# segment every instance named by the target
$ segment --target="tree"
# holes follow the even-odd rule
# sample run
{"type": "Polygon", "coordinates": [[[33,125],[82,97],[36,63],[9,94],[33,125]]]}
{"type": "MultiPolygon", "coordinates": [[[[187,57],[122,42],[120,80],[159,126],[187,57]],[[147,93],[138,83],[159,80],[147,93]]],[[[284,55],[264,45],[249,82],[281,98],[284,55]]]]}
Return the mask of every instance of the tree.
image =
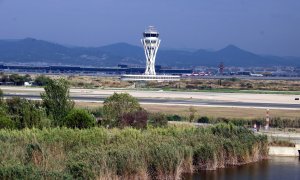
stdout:
{"type": "Polygon", "coordinates": [[[127,93],[123,93],[117,94],[119,93],[114,93],[113,95],[105,99],[103,109],[103,118],[102,125],[105,125],[111,127],[120,126],[120,121],[122,121],[124,113],[129,113],[141,110],[143,108],[141,108],[139,103],[136,98],[133,97],[127,93]]]}
{"type": "Polygon", "coordinates": [[[44,87],[45,91],[44,93],[41,93],[41,97],[43,102],[43,104],[46,109],[47,115],[51,117],[54,120],[53,123],[54,126],[62,126],[63,124],[63,120],[67,115],[74,107],[74,101],[71,100],[69,94],[69,84],[66,80],[62,79],[58,79],[60,80],[50,80],[48,84],[44,87]]]}
{"type": "Polygon", "coordinates": [[[15,84],[15,85],[20,86],[24,85],[24,82],[31,81],[31,79],[30,75],[26,74],[28,75],[22,76],[17,74],[13,74],[9,76],[9,80],[15,84]]]}
{"type": "Polygon", "coordinates": [[[46,75],[42,75],[37,77],[36,78],[34,82],[35,85],[40,86],[44,86],[48,84],[51,79],[50,78],[45,76],[46,75]]]}
{"type": "Polygon", "coordinates": [[[94,126],[96,122],[95,118],[89,113],[86,110],[82,109],[74,109],[70,111],[64,121],[64,123],[67,127],[72,128],[78,128],[80,129],[89,128],[94,126]]]}
{"type": "Polygon", "coordinates": [[[44,120],[45,116],[44,109],[42,108],[40,103],[17,97],[12,97],[14,98],[8,99],[6,100],[6,104],[7,112],[10,116],[11,118],[14,122],[17,128],[21,129],[24,128],[41,127],[42,125],[42,121],[44,120]]]}

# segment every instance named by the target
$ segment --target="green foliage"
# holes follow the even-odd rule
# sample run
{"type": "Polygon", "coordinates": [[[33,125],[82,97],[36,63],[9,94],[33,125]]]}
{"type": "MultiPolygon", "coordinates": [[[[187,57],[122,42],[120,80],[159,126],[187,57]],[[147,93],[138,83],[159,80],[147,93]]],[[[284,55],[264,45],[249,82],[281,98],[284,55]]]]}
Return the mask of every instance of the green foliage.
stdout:
{"type": "Polygon", "coordinates": [[[128,126],[136,128],[142,129],[146,128],[147,124],[148,116],[148,114],[146,110],[140,109],[142,110],[126,113],[123,115],[121,120],[120,121],[121,127],[125,127],[128,126]]]}
{"type": "Polygon", "coordinates": [[[209,123],[209,118],[205,116],[201,117],[196,121],[199,123],[209,123]]]}
{"type": "Polygon", "coordinates": [[[40,86],[45,86],[52,80],[50,78],[45,76],[46,75],[41,75],[37,77],[36,78],[34,82],[35,85],[40,86]]]}
{"type": "Polygon", "coordinates": [[[97,118],[102,118],[103,116],[103,108],[101,107],[96,107],[98,108],[91,109],[87,109],[89,113],[90,113],[96,117],[97,118]]]}
{"type": "MultiPolygon", "coordinates": [[[[208,120],[207,122],[212,124],[223,123],[229,123],[229,122],[237,126],[253,127],[254,123],[255,124],[258,126],[263,125],[261,126],[265,125],[266,121],[266,120],[262,118],[260,119],[236,119],[218,118],[208,118],[208,120]]],[[[300,118],[291,119],[287,119],[276,117],[272,117],[274,118],[270,118],[270,127],[277,128],[300,128],[300,118]]],[[[204,120],[199,120],[202,118],[198,119],[198,123],[199,122],[204,120]]]]}
{"type": "Polygon", "coordinates": [[[133,97],[127,93],[123,93],[117,94],[119,93],[114,93],[113,95],[105,99],[103,109],[103,118],[102,125],[112,127],[120,126],[120,120],[122,120],[125,113],[129,113],[141,110],[141,109],[140,105],[136,98],[133,97]]]}
{"type": "Polygon", "coordinates": [[[43,164],[42,163],[44,159],[43,153],[41,148],[39,144],[35,143],[31,143],[26,146],[25,155],[25,164],[30,164],[39,166],[43,164]]]}
{"type": "Polygon", "coordinates": [[[76,162],[72,161],[74,162],[69,162],[68,166],[67,164],[67,169],[74,179],[83,179],[81,180],[88,179],[95,179],[95,175],[93,174],[91,165],[81,162],[76,162]]]}
{"type": "Polygon", "coordinates": [[[192,122],[196,119],[195,118],[197,111],[192,105],[190,108],[189,106],[189,122],[192,122]]]}
{"type": "Polygon", "coordinates": [[[21,129],[24,128],[29,128],[36,127],[41,128],[43,127],[42,122],[45,117],[45,113],[39,102],[29,101],[31,100],[23,99],[18,97],[14,97],[6,100],[6,104],[7,112],[10,116],[11,118],[14,122],[17,128],[21,129]]]}
{"type": "Polygon", "coordinates": [[[0,99],[1,103],[0,101],[1,104],[0,105],[1,105],[3,101],[3,97],[4,95],[2,89],[0,89],[0,99]]]}
{"type": "Polygon", "coordinates": [[[32,166],[26,166],[17,164],[17,165],[6,167],[1,167],[0,165],[0,179],[5,180],[13,179],[15,180],[34,179],[72,179],[70,175],[66,173],[57,172],[51,171],[44,171],[39,169],[32,166]]]}
{"type": "Polygon", "coordinates": [[[32,80],[30,76],[31,75],[25,74],[27,75],[22,76],[18,74],[13,74],[7,77],[3,77],[2,75],[2,81],[9,82],[13,82],[14,84],[15,85],[20,86],[24,85],[24,82],[27,82],[32,80]]]}
{"type": "Polygon", "coordinates": [[[152,115],[151,113],[149,120],[149,124],[150,124],[155,127],[166,127],[168,123],[168,118],[165,114],[161,113],[153,113],[152,115]]]}
{"type": "Polygon", "coordinates": [[[63,128],[41,129],[8,130],[4,129],[0,130],[0,179],[24,179],[28,178],[43,179],[60,179],[64,178],[85,179],[178,179],[181,173],[188,172],[192,172],[185,168],[189,166],[196,171],[203,169],[213,169],[252,162],[267,156],[267,136],[255,135],[250,131],[244,128],[235,126],[231,124],[221,124],[206,128],[186,127],[148,128],[145,130],[141,130],[129,128],[119,129],[94,128],[86,129],[73,129],[63,128]]]}
{"type": "Polygon", "coordinates": [[[93,127],[94,126],[96,122],[94,117],[89,113],[85,110],[81,109],[74,109],[69,112],[64,121],[64,125],[70,128],[78,128],[80,129],[93,127]]]}
{"type": "Polygon", "coordinates": [[[43,104],[46,109],[47,115],[51,116],[53,118],[54,122],[54,126],[62,126],[63,124],[63,120],[67,115],[74,107],[74,102],[70,99],[69,92],[69,84],[66,80],[62,79],[58,79],[60,80],[49,80],[48,84],[44,87],[45,91],[44,93],[41,93],[41,97],[43,101],[43,104]]]}
{"type": "Polygon", "coordinates": [[[295,147],[295,143],[285,140],[273,139],[272,140],[269,144],[271,146],[288,147],[295,147]]]}
{"type": "Polygon", "coordinates": [[[178,115],[167,115],[168,122],[169,121],[182,121],[182,117],[178,115]]]}
{"type": "Polygon", "coordinates": [[[13,121],[7,116],[1,112],[0,115],[0,129],[6,128],[7,129],[11,129],[15,128],[15,125],[13,121]]]}

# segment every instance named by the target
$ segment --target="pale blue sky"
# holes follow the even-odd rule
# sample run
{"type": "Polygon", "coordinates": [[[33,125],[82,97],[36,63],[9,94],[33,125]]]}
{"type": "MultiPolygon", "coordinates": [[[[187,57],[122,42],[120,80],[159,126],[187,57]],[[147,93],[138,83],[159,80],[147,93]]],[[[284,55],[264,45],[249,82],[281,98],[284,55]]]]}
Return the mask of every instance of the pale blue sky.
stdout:
{"type": "Polygon", "coordinates": [[[69,45],[88,46],[99,46],[119,42],[125,42],[140,46],[140,40],[143,30],[149,25],[155,25],[161,34],[162,46],[166,48],[216,49],[222,48],[229,44],[233,44],[250,51],[261,54],[269,54],[287,56],[300,56],[300,0],[153,0],[149,1],[143,0],[0,0],[0,39],[17,39],[31,37],[69,45]]]}

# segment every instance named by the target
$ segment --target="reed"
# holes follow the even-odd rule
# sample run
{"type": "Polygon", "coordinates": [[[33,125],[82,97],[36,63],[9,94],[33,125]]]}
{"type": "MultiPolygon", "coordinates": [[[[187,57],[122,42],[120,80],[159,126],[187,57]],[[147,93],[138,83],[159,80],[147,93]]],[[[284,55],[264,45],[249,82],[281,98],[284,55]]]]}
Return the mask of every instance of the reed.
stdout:
{"type": "Polygon", "coordinates": [[[81,179],[180,179],[182,173],[190,173],[200,170],[213,170],[230,166],[254,162],[262,159],[267,156],[267,139],[265,136],[255,135],[250,131],[242,127],[235,126],[231,124],[218,124],[211,127],[204,128],[186,127],[171,127],[159,128],[149,127],[145,130],[139,130],[130,128],[118,129],[93,128],[87,129],[50,128],[38,129],[10,130],[0,129],[0,179],[30,178],[43,179],[70,179],[74,178],[81,179]]]}

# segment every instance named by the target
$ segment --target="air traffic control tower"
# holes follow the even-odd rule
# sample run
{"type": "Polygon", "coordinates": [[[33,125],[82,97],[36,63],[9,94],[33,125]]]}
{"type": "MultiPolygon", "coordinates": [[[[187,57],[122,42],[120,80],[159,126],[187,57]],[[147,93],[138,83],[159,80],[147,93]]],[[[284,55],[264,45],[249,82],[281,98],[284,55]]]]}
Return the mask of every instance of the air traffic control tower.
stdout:
{"type": "Polygon", "coordinates": [[[156,56],[160,43],[159,34],[153,26],[149,26],[147,30],[143,33],[143,39],[141,39],[144,49],[146,58],[146,66],[145,75],[156,75],[155,68],[155,62],[156,56]]]}
{"type": "Polygon", "coordinates": [[[149,26],[145,31],[143,34],[143,38],[141,39],[142,45],[143,45],[146,59],[146,66],[145,73],[140,75],[132,75],[128,74],[124,75],[121,76],[121,80],[128,81],[176,81],[180,80],[180,76],[168,75],[157,75],[155,71],[155,65],[156,55],[161,41],[159,38],[159,34],[157,30],[156,30],[154,26],[149,26]]]}

